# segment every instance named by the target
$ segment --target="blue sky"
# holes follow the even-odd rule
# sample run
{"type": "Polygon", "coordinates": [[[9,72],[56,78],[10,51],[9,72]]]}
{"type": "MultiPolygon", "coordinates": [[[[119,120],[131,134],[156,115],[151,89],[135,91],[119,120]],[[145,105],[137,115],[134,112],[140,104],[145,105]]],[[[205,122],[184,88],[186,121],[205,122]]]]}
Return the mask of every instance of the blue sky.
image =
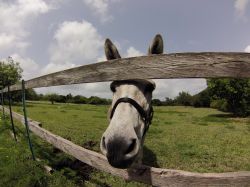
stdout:
{"type": "MultiPolygon", "coordinates": [[[[165,53],[212,51],[229,51],[250,52],[250,0],[167,0],[144,1],[134,0],[76,0],[72,1],[66,0],[0,0],[0,59],[4,59],[9,56],[20,62],[21,66],[24,70],[23,75],[26,80],[30,78],[64,69],[105,60],[103,49],[104,40],[108,37],[116,43],[123,57],[145,55],[147,48],[155,34],[161,33],[164,39],[165,53]]],[[[194,94],[207,87],[204,79],[186,79],[176,80],[156,80],[157,88],[154,93],[154,98],[174,97],[182,90],[194,94]]],[[[109,83],[87,84],[36,89],[42,93],[56,92],[62,94],[73,93],[87,96],[94,95],[105,97],[112,97],[109,88],[109,83]]]]}

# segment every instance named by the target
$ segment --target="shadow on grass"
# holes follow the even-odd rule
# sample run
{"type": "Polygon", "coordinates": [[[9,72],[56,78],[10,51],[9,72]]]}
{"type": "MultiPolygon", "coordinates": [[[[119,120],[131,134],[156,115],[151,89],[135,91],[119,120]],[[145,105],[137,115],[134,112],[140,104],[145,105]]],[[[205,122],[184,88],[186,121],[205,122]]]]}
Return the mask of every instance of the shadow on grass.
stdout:
{"type": "Polygon", "coordinates": [[[151,150],[145,146],[143,148],[143,160],[142,163],[144,164],[135,169],[137,170],[129,169],[127,170],[128,172],[129,177],[131,181],[135,179],[140,180],[142,179],[140,178],[143,174],[143,181],[149,184],[152,184],[152,179],[151,170],[150,166],[159,168],[159,166],[157,162],[157,158],[155,153],[151,150]]]}
{"type": "Polygon", "coordinates": [[[156,108],[155,113],[161,113],[170,114],[174,114],[185,115],[189,113],[190,112],[184,112],[174,111],[170,111],[157,109],[156,108]]]}
{"type": "Polygon", "coordinates": [[[33,144],[35,152],[35,156],[48,161],[48,165],[52,167],[53,169],[54,170],[62,172],[63,175],[70,180],[72,180],[76,183],[81,186],[84,185],[85,181],[87,181],[91,180],[91,173],[96,170],[92,167],[70,156],[66,154],[60,150],[51,146],[46,143],[45,144],[41,141],[33,140],[33,144]]]}
{"type": "Polygon", "coordinates": [[[225,114],[212,114],[208,115],[208,117],[212,117],[223,118],[232,118],[237,117],[233,114],[229,113],[225,114]]]}
{"type": "Polygon", "coordinates": [[[143,148],[143,159],[142,163],[149,166],[154,167],[159,167],[158,163],[157,162],[157,157],[155,153],[147,147],[145,145],[143,148]]]}
{"type": "Polygon", "coordinates": [[[230,121],[229,117],[219,117],[215,115],[207,115],[207,116],[200,118],[197,119],[198,122],[209,123],[216,123],[223,124],[230,121]]]}

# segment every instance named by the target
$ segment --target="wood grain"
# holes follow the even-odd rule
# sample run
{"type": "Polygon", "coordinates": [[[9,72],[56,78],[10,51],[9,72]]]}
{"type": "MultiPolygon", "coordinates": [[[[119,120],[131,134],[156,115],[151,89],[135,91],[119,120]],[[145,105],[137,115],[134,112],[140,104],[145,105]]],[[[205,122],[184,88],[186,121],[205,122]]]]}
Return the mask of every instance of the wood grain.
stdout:
{"type": "MultiPolygon", "coordinates": [[[[25,80],[26,88],[34,88],[54,86],[63,85],[67,85],[84,83],[101,82],[117,80],[138,79],[159,79],[182,78],[220,78],[224,77],[243,78],[250,78],[250,53],[230,53],[208,52],[203,52],[201,53],[180,53],[156,55],[127,58],[119,59],[82,66],[46,75],[26,81],[25,80]]],[[[22,85],[18,84],[10,87],[11,90],[20,90],[22,85]]]]}
{"type": "MultiPolygon", "coordinates": [[[[39,126],[40,122],[38,122],[28,119],[30,130],[35,134],[44,140],[48,142],[57,148],[81,161],[87,164],[100,170],[105,171],[112,174],[120,177],[126,180],[131,180],[145,183],[150,185],[159,186],[198,186],[236,186],[234,187],[250,186],[250,172],[248,171],[235,172],[223,173],[199,173],[176,170],[157,168],[147,166],[143,165],[137,166],[133,169],[128,170],[118,169],[111,167],[104,156],[98,153],[88,150],[73,143],[44,129],[39,126]]],[[[23,116],[19,114],[14,112],[13,115],[14,118],[24,123],[23,116]]]]}

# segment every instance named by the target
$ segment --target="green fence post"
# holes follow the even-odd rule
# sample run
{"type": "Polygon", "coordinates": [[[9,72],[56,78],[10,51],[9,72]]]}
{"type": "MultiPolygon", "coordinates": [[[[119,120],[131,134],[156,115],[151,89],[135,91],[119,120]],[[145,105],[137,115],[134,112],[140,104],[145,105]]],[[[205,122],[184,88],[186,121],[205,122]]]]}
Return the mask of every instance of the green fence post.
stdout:
{"type": "Polygon", "coordinates": [[[26,107],[25,90],[25,83],[23,79],[22,81],[22,99],[23,107],[24,119],[25,123],[26,131],[27,136],[30,150],[32,155],[32,159],[35,160],[34,151],[33,153],[33,148],[30,137],[29,130],[28,122],[27,118],[26,107]]]}
{"type": "Polygon", "coordinates": [[[17,142],[16,133],[14,124],[13,119],[12,112],[11,101],[11,97],[10,88],[8,84],[8,94],[9,108],[11,122],[12,128],[13,133],[15,141],[17,142]]]}
{"type": "Polygon", "coordinates": [[[4,102],[4,93],[2,88],[1,97],[1,101],[3,114],[3,120],[5,120],[5,115],[4,102]]]}

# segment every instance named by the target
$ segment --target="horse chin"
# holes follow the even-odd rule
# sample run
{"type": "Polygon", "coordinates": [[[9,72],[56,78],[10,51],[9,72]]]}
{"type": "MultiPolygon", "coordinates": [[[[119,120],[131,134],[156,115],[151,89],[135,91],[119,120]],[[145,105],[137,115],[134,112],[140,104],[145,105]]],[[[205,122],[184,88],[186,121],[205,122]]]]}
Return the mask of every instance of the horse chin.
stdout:
{"type": "Polygon", "coordinates": [[[138,156],[138,154],[133,157],[125,160],[118,160],[114,158],[110,157],[109,156],[108,154],[107,157],[107,158],[110,165],[115,168],[121,169],[125,169],[132,168],[136,161],[138,156]]]}

